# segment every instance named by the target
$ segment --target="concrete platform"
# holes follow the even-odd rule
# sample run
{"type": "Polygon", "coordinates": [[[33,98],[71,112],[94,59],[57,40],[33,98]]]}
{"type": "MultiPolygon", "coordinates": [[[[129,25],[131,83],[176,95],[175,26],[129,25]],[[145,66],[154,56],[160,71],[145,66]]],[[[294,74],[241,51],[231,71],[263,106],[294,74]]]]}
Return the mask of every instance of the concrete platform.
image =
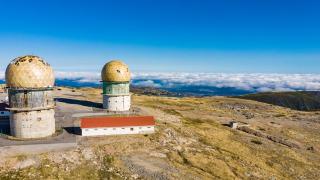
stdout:
{"type": "Polygon", "coordinates": [[[63,151],[72,149],[76,148],[77,144],[78,143],[54,143],[50,144],[36,144],[24,145],[6,146],[0,147],[0,158],[10,157],[20,155],[22,154],[25,155],[39,154],[48,152],[52,152],[63,151]]]}
{"type": "Polygon", "coordinates": [[[66,130],[62,130],[64,131],[60,134],[56,136],[44,138],[43,139],[27,140],[11,140],[4,136],[0,137],[0,147],[9,146],[25,145],[44,144],[49,145],[47,144],[65,143],[76,143],[76,135],[68,133],[66,130]]]}

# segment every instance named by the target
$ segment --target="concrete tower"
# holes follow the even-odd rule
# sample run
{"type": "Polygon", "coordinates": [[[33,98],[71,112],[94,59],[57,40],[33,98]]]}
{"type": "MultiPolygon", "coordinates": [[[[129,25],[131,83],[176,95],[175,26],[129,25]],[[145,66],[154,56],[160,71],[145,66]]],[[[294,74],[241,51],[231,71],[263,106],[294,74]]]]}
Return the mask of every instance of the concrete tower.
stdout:
{"type": "Polygon", "coordinates": [[[109,111],[129,111],[130,109],[131,104],[131,100],[129,88],[131,75],[128,66],[122,62],[117,60],[113,60],[115,61],[111,61],[104,65],[103,70],[102,68],[101,76],[103,84],[103,107],[109,111]]]}
{"type": "Polygon", "coordinates": [[[53,71],[49,64],[37,56],[25,56],[14,59],[7,67],[5,76],[8,90],[10,115],[10,127],[11,135],[20,138],[38,138],[50,136],[55,133],[54,103],[52,92],[54,84],[54,76],[53,71]]]}

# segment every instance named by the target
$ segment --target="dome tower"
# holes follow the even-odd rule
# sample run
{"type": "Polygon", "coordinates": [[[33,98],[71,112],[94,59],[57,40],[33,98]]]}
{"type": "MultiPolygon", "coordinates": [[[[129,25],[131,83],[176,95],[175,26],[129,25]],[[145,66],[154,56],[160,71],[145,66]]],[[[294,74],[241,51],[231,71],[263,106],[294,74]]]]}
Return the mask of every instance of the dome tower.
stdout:
{"type": "Polygon", "coordinates": [[[27,55],[29,56],[25,56],[19,57],[11,61],[6,70],[5,77],[8,91],[10,110],[10,127],[11,135],[20,138],[38,138],[50,136],[55,133],[54,103],[52,92],[54,84],[54,75],[53,70],[50,65],[39,57],[27,55]]]}
{"type": "Polygon", "coordinates": [[[129,111],[130,109],[131,104],[131,100],[129,88],[130,84],[131,74],[129,70],[128,66],[121,61],[115,60],[114,60],[105,64],[102,70],[101,75],[102,80],[103,84],[103,107],[109,111],[129,111]]]}

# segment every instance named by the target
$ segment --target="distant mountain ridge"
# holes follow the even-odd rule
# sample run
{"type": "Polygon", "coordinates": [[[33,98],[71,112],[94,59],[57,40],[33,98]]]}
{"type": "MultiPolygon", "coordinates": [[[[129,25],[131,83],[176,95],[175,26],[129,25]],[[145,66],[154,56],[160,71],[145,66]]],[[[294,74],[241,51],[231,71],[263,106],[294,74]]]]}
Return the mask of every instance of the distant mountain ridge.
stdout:
{"type": "Polygon", "coordinates": [[[270,92],[253,94],[249,94],[240,96],[236,96],[235,98],[240,98],[244,99],[253,100],[266,103],[280,106],[302,111],[313,111],[320,110],[320,91],[298,91],[294,92],[270,92]]]}
{"type": "MultiPolygon", "coordinates": [[[[243,90],[235,88],[222,87],[222,88],[208,86],[184,85],[169,87],[155,87],[137,86],[131,85],[131,92],[138,94],[157,96],[187,97],[192,96],[196,97],[215,96],[226,96],[245,99],[252,100],[280,106],[302,111],[313,111],[320,110],[320,91],[306,91],[284,92],[274,92],[256,93],[256,91],[250,90],[243,90]]],[[[76,79],[72,80],[68,79],[56,79],[56,86],[64,86],[77,88],[84,87],[88,87],[101,88],[100,82],[83,82],[76,79]]],[[[0,83],[4,83],[4,81],[0,79],[0,83]]]]}
{"type": "MultiPolygon", "coordinates": [[[[207,96],[235,96],[247,94],[252,93],[256,92],[255,91],[236,89],[238,88],[226,87],[216,87],[200,85],[183,85],[168,87],[160,87],[144,86],[134,85],[134,83],[131,84],[131,85],[133,92],[137,92],[141,94],[146,93],[144,94],[150,95],[173,96],[194,96],[198,97],[207,96]]],[[[57,79],[56,82],[56,86],[77,87],[75,88],[86,87],[93,87],[97,88],[101,87],[101,83],[99,82],[87,82],[79,81],[79,79],[57,79]]]]}

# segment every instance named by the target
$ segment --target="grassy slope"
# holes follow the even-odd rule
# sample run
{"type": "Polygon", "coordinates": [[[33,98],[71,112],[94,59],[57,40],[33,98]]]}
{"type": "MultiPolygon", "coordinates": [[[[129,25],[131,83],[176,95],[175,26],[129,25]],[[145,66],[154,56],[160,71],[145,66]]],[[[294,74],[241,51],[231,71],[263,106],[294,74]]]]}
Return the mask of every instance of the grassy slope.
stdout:
{"type": "Polygon", "coordinates": [[[309,111],[320,110],[320,92],[269,92],[265,93],[261,93],[245,95],[237,97],[238,98],[248,99],[271,104],[290,108],[296,110],[309,111]]]}
{"type": "MultiPolygon", "coordinates": [[[[134,95],[133,100],[134,106],[143,110],[141,113],[154,115],[157,120],[157,132],[151,135],[121,136],[93,138],[83,143],[92,148],[99,152],[96,159],[85,161],[74,167],[69,171],[58,167],[69,167],[72,163],[66,158],[61,165],[45,161],[38,166],[19,170],[0,173],[0,179],[4,177],[9,178],[13,176],[17,179],[30,179],[30,173],[34,175],[32,179],[50,178],[59,177],[69,179],[85,179],[89,177],[93,179],[98,179],[111,177],[115,178],[120,177],[114,172],[107,173],[110,166],[120,171],[123,176],[129,177],[133,174],[137,174],[143,179],[179,178],[190,179],[268,179],[272,178],[281,179],[319,179],[320,145],[319,123],[320,115],[315,112],[298,112],[279,107],[273,107],[265,104],[247,100],[220,97],[206,98],[174,98],[134,95]],[[223,125],[232,119],[250,124],[250,127],[268,134],[285,138],[302,144],[302,149],[289,148],[271,141],[229,128],[223,125]],[[105,155],[112,158],[112,163],[103,161],[105,155]],[[314,151],[306,150],[310,146],[314,147],[314,151]],[[247,113],[252,113],[253,117],[247,118],[247,113]],[[161,154],[160,158],[150,154],[161,154]],[[88,168],[83,169],[87,163],[88,168]]],[[[89,90],[81,90],[89,100],[97,101],[101,99],[100,91],[89,90]]]]}
{"type": "Polygon", "coordinates": [[[299,124],[292,125],[288,122],[291,127],[287,132],[285,124],[287,120],[291,121],[291,117],[300,118],[301,113],[287,110],[282,108],[266,106],[266,105],[249,101],[226,98],[168,98],[146,97],[142,100],[136,100],[139,105],[151,107],[155,109],[160,109],[172,115],[180,116],[183,124],[172,124],[166,123],[163,128],[172,128],[182,137],[191,137],[197,140],[191,147],[184,147],[189,150],[173,151],[169,154],[170,161],[177,166],[191,174],[196,174],[202,171],[207,173],[204,177],[209,178],[229,179],[238,178],[242,179],[255,178],[265,178],[273,176],[277,178],[290,178],[306,176],[313,178],[320,175],[307,170],[320,168],[316,164],[319,160],[319,158],[314,159],[315,154],[311,154],[304,149],[302,151],[285,147],[262,138],[258,138],[238,131],[233,131],[219,123],[234,119],[245,122],[249,122],[253,128],[260,129],[269,134],[283,137],[301,142],[304,146],[308,143],[317,144],[319,135],[316,129],[312,130],[312,134],[301,128],[299,124]],[[247,120],[244,115],[248,112],[254,113],[254,119],[247,120]],[[278,124],[283,123],[283,126],[276,128],[268,125],[268,121],[278,124]],[[295,136],[301,133],[309,140],[313,139],[312,143],[295,136]]]}

